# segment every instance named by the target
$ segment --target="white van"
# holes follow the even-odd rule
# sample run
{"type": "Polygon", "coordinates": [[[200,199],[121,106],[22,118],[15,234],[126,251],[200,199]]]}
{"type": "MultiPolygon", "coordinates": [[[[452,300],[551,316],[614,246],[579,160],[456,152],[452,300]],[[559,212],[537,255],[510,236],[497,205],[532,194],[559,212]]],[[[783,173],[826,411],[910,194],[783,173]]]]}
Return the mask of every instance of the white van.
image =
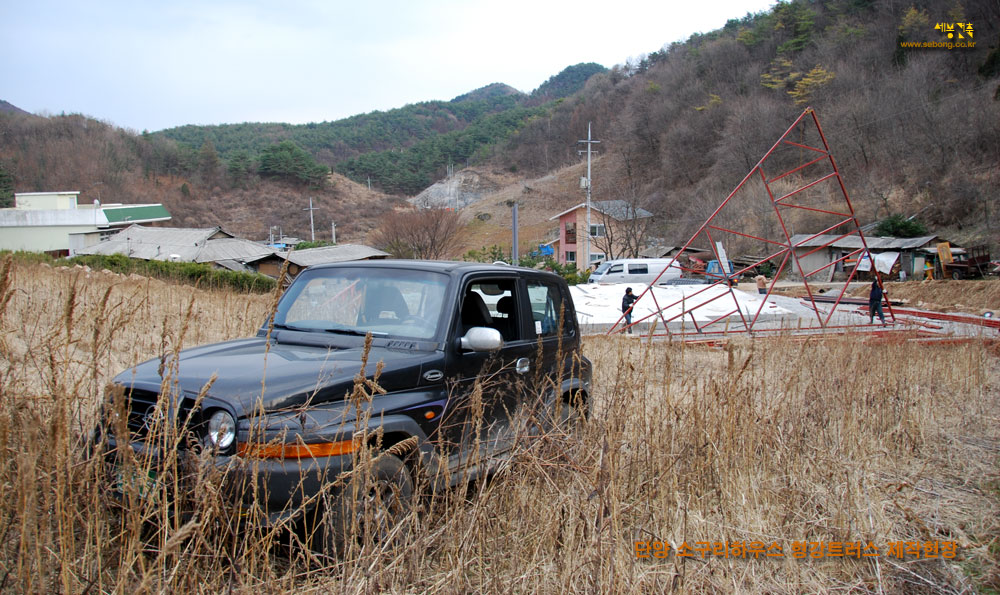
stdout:
{"type": "MultiPolygon", "coordinates": [[[[668,268],[673,259],[643,259],[621,259],[603,262],[590,276],[589,283],[624,283],[647,284],[652,283],[662,271],[668,268]]],[[[658,283],[661,284],[670,280],[680,278],[681,270],[679,263],[675,262],[659,278],[658,283]]]]}

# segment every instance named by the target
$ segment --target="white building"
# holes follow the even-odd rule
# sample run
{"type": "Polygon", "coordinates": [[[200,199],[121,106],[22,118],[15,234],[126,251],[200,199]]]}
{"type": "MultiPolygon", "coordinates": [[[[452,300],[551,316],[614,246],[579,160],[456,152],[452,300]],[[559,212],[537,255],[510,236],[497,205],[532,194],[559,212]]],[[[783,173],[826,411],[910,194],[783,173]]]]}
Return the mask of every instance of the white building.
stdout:
{"type": "Polygon", "coordinates": [[[160,204],[139,204],[135,205],[105,204],[96,201],[92,204],[78,204],[79,191],[15,193],[15,207],[0,209],[0,250],[50,252],[73,255],[77,250],[96,244],[134,223],[146,223],[169,220],[172,215],[160,204]]]}

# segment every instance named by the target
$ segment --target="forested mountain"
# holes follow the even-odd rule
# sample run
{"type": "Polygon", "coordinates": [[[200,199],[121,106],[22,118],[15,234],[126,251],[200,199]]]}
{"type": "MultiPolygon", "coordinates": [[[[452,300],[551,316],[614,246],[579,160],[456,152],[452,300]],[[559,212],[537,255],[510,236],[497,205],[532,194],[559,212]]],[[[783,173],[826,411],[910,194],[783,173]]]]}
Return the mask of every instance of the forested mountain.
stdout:
{"type": "MultiPolygon", "coordinates": [[[[531,179],[579,162],[578,145],[590,121],[601,148],[594,166],[594,198],[600,200],[623,198],[660,215],[658,234],[669,242],[682,241],[732,189],[806,105],[815,107],[863,223],[897,213],[918,215],[936,231],[946,229],[958,241],[996,240],[1000,151],[1000,1],[926,0],[912,3],[889,0],[802,0],[778,3],[772,10],[731,20],[723,28],[671,44],[607,71],[594,64],[572,65],[528,95],[497,83],[447,101],[431,101],[330,122],[303,125],[253,124],[183,127],[139,136],[81,116],[39,117],[0,112],[0,182],[12,179],[17,192],[69,188],[102,193],[124,202],[164,200],[185,224],[223,220],[230,205],[253,206],[272,222],[282,217],[283,202],[315,194],[331,205],[361,195],[343,194],[325,178],[326,167],[393,195],[413,195],[454,168],[475,164],[531,179]],[[975,48],[902,47],[905,43],[948,40],[938,23],[970,24],[975,48]]],[[[372,204],[388,209],[393,199],[375,193],[372,204]]],[[[293,232],[304,235],[297,209],[293,232]]]]}
{"type": "Polygon", "coordinates": [[[548,101],[571,96],[582,89],[591,76],[606,72],[608,69],[601,65],[594,63],[581,63],[576,65],[568,67],[558,74],[551,77],[531,93],[531,102],[538,104],[548,101]]]}
{"type": "Polygon", "coordinates": [[[426,138],[405,149],[396,151],[372,151],[336,165],[337,172],[357,181],[369,179],[380,188],[394,194],[415,195],[445,175],[450,164],[457,169],[490,158],[497,144],[504,141],[530,118],[540,116],[546,111],[542,108],[515,107],[480,119],[462,129],[426,138]]]}
{"type": "Polygon", "coordinates": [[[458,96],[451,100],[451,103],[491,100],[511,96],[518,98],[524,97],[524,93],[508,85],[501,83],[494,83],[458,96]]]}
{"type": "Polygon", "coordinates": [[[289,140],[311,154],[319,162],[359,182],[370,182],[383,191],[400,195],[414,195],[445,175],[449,165],[463,167],[473,160],[481,160],[491,155],[493,147],[502,142],[528,118],[539,115],[538,105],[568,96],[580,90],[591,75],[608,70],[600,65],[590,63],[571,66],[546,81],[529,96],[505,84],[494,83],[446,101],[428,101],[382,112],[377,111],[336,121],[300,125],[251,123],[230,125],[178,127],[153,134],[177,141],[190,154],[209,142],[222,159],[253,162],[269,145],[289,140]]]}
{"type": "Polygon", "coordinates": [[[272,144],[288,140],[309,152],[320,162],[331,166],[364,153],[407,147],[432,136],[462,129],[483,116],[507,110],[517,105],[518,96],[508,94],[463,101],[428,101],[382,112],[377,111],[336,121],[296,125],[277,123],[251,123],[208,126],[184,126],[165,130],[152,134],[175,141],[195,151],[207,140],[211,141],[222,158],[227,159],[241,152],[256,155],[272,144]]]}

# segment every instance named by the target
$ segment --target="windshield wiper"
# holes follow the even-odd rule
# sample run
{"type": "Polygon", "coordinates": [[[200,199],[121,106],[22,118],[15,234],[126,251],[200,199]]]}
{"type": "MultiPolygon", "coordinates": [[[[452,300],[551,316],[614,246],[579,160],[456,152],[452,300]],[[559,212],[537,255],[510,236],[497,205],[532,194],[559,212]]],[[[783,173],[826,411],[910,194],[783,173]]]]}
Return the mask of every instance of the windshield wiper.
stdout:
{"type": "MultiPolygon", "coordinates": [[[[357,330],[345,328],[328,328],[324,331],[331,333],[365,337],[368,333],[357,330]]],[[[373,337],[385,337],[389,334],[385,332],[370,331],[373,337]]]]}
{"type": "Polygon", "coordinates": [[[273,328],[281,330],[287,330],[305,332],[315,332],[321,329],[301,327],[293,325],[280,324],[277,323],[273,324],[273,328]]]}

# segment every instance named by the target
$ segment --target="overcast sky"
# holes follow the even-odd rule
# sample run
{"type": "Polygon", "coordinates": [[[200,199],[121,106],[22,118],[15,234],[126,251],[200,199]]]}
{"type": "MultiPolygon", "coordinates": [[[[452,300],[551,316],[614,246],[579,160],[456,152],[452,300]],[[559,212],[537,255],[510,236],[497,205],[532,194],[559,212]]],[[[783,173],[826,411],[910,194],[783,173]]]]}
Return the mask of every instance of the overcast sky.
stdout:
{"type": "Polygon", "coordinates": [[[489,83],[502,82],[528,93],[568,65],[593,61],[609,67],[691,35],[721,27],[729,19],[771,8],[773,0],[634,1],[474,0],[359,0],[351,3],[337,0],[1,0],[0,5],[0,98],[32,113],[82,113],[129,129],[153,131],[180,125],[252,122],[317,122],[429,100],[446,100],[489,83]]]}

